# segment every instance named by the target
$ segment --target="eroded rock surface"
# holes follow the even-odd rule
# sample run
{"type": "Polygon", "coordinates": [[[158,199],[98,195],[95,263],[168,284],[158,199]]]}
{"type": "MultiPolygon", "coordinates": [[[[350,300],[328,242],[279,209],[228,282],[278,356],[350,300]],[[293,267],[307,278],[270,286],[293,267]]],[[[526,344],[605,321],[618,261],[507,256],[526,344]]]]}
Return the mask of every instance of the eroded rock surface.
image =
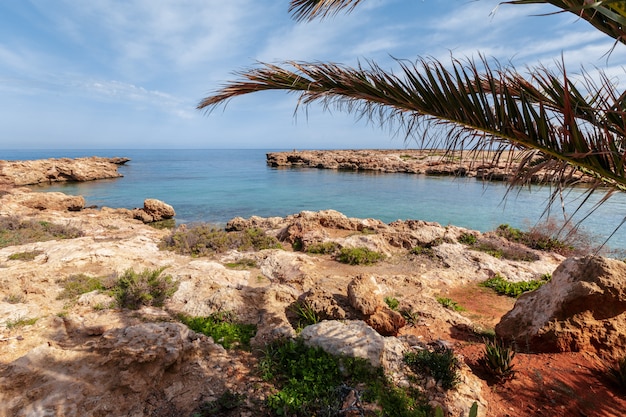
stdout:
{"type": "Polygon", "coordinates": [[[618,359],[626,356],[626,265],[623,261],[594,256],[578,258],[568,258],[555,271],[550,282],[533,292],[521,296],[511,311],[505,315],[496,327],[497,335],[505,340],[514,340],[520,348],[540,352],[586,351],[611,359],[618,359]]]}

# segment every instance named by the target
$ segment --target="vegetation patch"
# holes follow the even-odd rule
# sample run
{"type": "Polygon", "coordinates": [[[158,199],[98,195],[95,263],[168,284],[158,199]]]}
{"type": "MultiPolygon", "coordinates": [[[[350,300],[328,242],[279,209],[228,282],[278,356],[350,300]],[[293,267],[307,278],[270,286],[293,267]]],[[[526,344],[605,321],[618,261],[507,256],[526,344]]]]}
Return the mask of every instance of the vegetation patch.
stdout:
{"type": "Polygon", "coordinates": [[[446,348],[439,348],[432,351],[426,350],[422,350],[415,352],[409,352],[405,354],[404,360],[414,373],[431,375],[437,382],[441,384],[441,387],[447,390],[455,387],[460,381],[459,373],[460,363],[453,350],[446,348]]]}
{"type": "Polygon", "coordinates": [[[353,265],[368,265],[373,264],[385,258],[385,255],[379,252],[373,251],[367,248],[363,247],[358,247],[356,248],[342,248],[336,256],[336,258],[339,262],[348,264],[353,265]]]}
{"type": "Polygon", "coordinates": [[[613,366],[609,368],[608,373],[612,380],[626,393],[626,356],[617,361],[613,366]]]}
{"type": "Polygon", "coordinates": [[[339,246],[336,242],[330,241],[326,241],[328,242],[324,242],[316,243],[312,244],[307,247],[306,252],[312,254],[333,254],[338,250],[339,246]]]}
{"type": "MultiPolygon", "coordinates": [[[[549,223],[545,225],[532,228],[527,232],[512,227],[507,224],[500,225],[496,230],[496,234],[510,241],[521,243],[530,248],[543,251],[547,251],[559,253],[565,255],[573,254],[576,250],[574,244],[558,239],[553,235],[558,232],[553,224],[549,223]]],[[[575,233],[573,229],[569,235],[569,240],[582,242],[583,236],[579,233],[575,233]]],[[[586,242],[585,246],[589,243],[587,238],[585,238],[586,242]]]]}
{"type": "Polygon", "coordinates": [[[192,317],[184,315],[179,316],[180,321],[196,332],[204,334],[212,338],[217,343],[227,349],[236,348],[244,350],[250,350],[250,339],[256,334],[257,329],[255,325],[242,323],[236,320],[236,315],[232,312],[218,312],[206,317],[192,317]]]}
{"type": "Polygon", "coordinates": [[[161,242],[161,249],[171,250],[181,254],[193,256],[209,256],[235,249],[241,251],[270,249],[274,248],[279,249],[283,247],[275,237],[267,235],[264,230],[257,228],[250,228],[240,231],[232,231],[228,232],[221,228],[216,227],[209,224],[200,224],[190,227],[183,225],[177,228],[161,242]]]}
{"type": "Polygon", "coordinates": [[[296,301],[291,307],[291,311],[295,316],[295,323],[295,327],[297,332],[301,331],[304,327],[318,323],[321,321],[321,317],[319,315],[308,302],[304,301],[296,301]]]}
{"type": "Polygon", "coordinates": [[[33,260],[39,255],[43,253],[44,252],[39,250],[36,250],[32,251],[20,252],[12,254],[8,257],[8,261],[9,260],[32,261],[33,260]]]}
{"type": "Polygon", "coordinates": [[[65,225],[61,225],[45,221],[28,220],[24,220],[17,216],[2,216],[0,219],[0,248],[16,245],[20,245],[29,243],[59,239],[67,239],[79,237],[83,235],[82,231],[74,227],[65,225]]]}
{"type": "Polygon", "coordinates": [[[228,263],[225,264],[226,267],[232,269],[240,270],[256,268],[257,264],[255,260],[253,259],[247,258],[243,258],[234,262],[228,263]]]}
{"type": "Polygon", "coordinates": [[[84,274],[75,274],[68,277],[60,283],[63,289],[62,293],[58,295],[57,299],[74,299],[82,294],[97,290],[103,290],[107,289],[106,281],[111,279],[99,277],[94,277],[84,274]]]}
{"type": "Polygon", "coordinates": [[[394,297],[391,297],[389,296],[384,298],[384,301],[391,310],[397,311],[397,310],[399,306],[399,300],[394,297]]]}
{"type": "Polygon", "coordinates": [[[178,282],[174,282],[170,275],[161,275],[165,268],[160,268],[153,270],[147,269],[140,273],[136,273],[134,270],[130,269],[124,272],[116,281],[114,285],[109,291],[116,299],[120,308],[138,309],[142,306],[163,306],[165,300],[176,292],[178,288],[178,282]]]}
{"type": "MultiPolygon", "coordinates": [[[[504,295],[511,297],[518,297],[522,294],[529,291],[533,291],[540,287],[548,281],[544,280],[536,280],[516,282],[512,282],[507,280],[499,274],[495,274],[497,275],[481,283],[480,285],[494,290],[497,294],[504,295]]],[[[547,278],[547,275],[542,276],[547,278]]]]}
{"type": "Polygon", "coordinates": [[[437,302],[446,308],[455,311],[465,311],[465,308],[460,305],[456,302],[449,298],[443,297],[437,297],[437,302]]]}
{"type": "MultiPolygon", "coordinates": [[[[278,340],[267,346],[259,365],[263,379],[274,383],[278,391],[267,398],[267,405],[277,415],[302,416],[324,416],[341,415],[342,405],[346,396],[351,392],[357,391],[357,396],[364,404],[376,404],[383,410],[380,415],[404,417],[426,417],[431,410],[420,393],[415,389],[394,387],[387,379],[380,368],[373,368],[365,359],[333,356],[320,348],[307,347],[301,339],[278,340]]],[[[362,404],[355,404],[355,412],[365,413],[362,404]]]]}
{"type": "Polygon", "coordinates": [[[414,255],[424,255],[430,257],[434,256],[434,252],[431,247],[427,246],[414,246],[409,252],[414,255]]]}
{"type": "Polygon", "coordinates": [[[474,235],[470,233],[462,233],[458,239],[459,243],[461,243],[467,245],[474,245],[477,241],[477,237],[474,235]]]}
{"type": "Polygon", "coordinates": [[[26,298],[23,294],[19,293],[13,293],[15,294],[10,294],[3,297],[3,301],[6,302],[10,304],[17,304],[24,303],[26,302],[26,298]]]}
{"type": "Polygon", "coordinates": [[[30,325],[34,325],[38,320],[38,318],[18,318],[14,320],[7,320],[6,325],[7,329],[11,329],[30,325]]]}

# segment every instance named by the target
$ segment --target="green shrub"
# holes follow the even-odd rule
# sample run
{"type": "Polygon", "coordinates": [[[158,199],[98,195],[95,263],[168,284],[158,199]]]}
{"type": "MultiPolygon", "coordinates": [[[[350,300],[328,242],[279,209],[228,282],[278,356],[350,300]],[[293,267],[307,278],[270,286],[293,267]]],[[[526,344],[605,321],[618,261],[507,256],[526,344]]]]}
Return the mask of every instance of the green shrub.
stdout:
{"type": "Polygon", "coordinates": [[[576,250],[574,243],[578,245],[582,251],[589,249],[591,238],[572,228],[567,235],[569,242],[561,240],[556,237],[562,227],[557,226],[554,222],[549,221],[545,224],[536,226],[532,228],[527,232],[511,227],[507,224],[500,225],[496,230],[497,234],[511,241],[521,243],[533,249],[544,251],[556,252],[565,255],[573,254],[576,250]]]}
{"type": "Polygon", "coordinates": [[[498,342],[498,341],[485,340],[485,348],[481,362],[487,371],[498,379],[505,379],[511,377],[513,374],[513,360],[515,356],[515,351],[510,346],[506,346],[503,341],[498,342]]]}
{"type": "Polygon", "coordinates": [[[201,224],[190,227],[184,225],[176,229],[161,242],[160,248],[174,251],[178,253],[193,256],[209,256],[218,253],[222,253],[234,249],[242,251],[247,250],[259,250],[282,247],[276,238],[268,235],[261,229],[257,228],[251,228],[240,231],[232,231],[228,232],[223,229],[207,224],[201,224]]]}
{"type": "Polygon", "coordinates": [[[461,243],[467,245],[474,245],[477,241],[477,237],[474,235],[470,233],[463,233],[458,239],[459,243],[461,243]]]}
{"type": "Polygon", "coordinates": [[[174,282],[170,275],[161,275],[165,268],[159,268],[154,270],[147,269],[140,273],[137,273],[131,269],[124,272],[116,281],[113,287],[110,291],[117,301],[119,306],[123,308],[137,309],[143,306],[163,306],[165,300],[176,292],[178,288],[178,282],[174,282]]]}
{"type": "Polygon", "coordinates": [[[449,298],[442,297],[438,297],[436,301],[446,308],[456,311],[465,311],[465,308],[461,306],[456,302],[449,298]]]}
{"type": "Polygon", "coordinates": [[[8,261],[9,260],[32,261],[33,260],[39,255],[43,253],[42,251],[38,250],[33,250],[35,251],[20,252],[12,254],[8,257],[8,261]]]}
{"type": "Polygon", "coordinates": [[[82,231],[72,226],[62,225],[43,221],[29,220],[23,220],[17,216],[0,216],[0,248],[16,245],[20,245],[28,243],[58,239],[66,239],[79,237],[83,235],[82,231]]]}
{"type": "Polygon", "coordinates": [[[438,348],[433,351],[425,350],[421,350],[417,352],[410,352],[406,353],[404,359],[407,364],[414,372],[422,374],[426,373],[434,378],[445,389],[450,389],[455,387],[459,382],[459,376],[458,372],[459,366],[459,360],[455,355],[453,349],[443,348],[438,348]]]}
{"type": "Polygon", "coordinates": [[[339,262],[348,264],[353,265],[367,265],[375,263],[385,258],[384,254],[374,251],[364,247],[358,247],[356,248],[342,248],[339,252],[336,258],[339,262]]]}
{"type": "Polygon", "coordinates": [[[517,297],[526,292],[535,290],[547,282],[534,280],[517,282],[510,282],[498,274],[497,275],[481,283],[481,286],[493,289],[497,294],[513,297],[517,297]]]}
{"type": "Polygon", "coordinates": [[[335,252],[340,247],[336,242],[328,241],[326,242],[322,242],[309,245],[306,250],[307,253],[316,254],[331,254],[335,252]]]}
{"type": "Polygon", "coordinates": [[[179,316],[180,321],[196,332],[204,334],[212,338],[217,343],[221,345],[226,349],[237,348],[244,350],[250,350],[250,340],[256,333],[257,329],[255,325],[238,322],[233,312],[218,312],[206,317],[192,317],[184,315],[179,316]]]}
{"type": "Polygon", "coordinates": [[[77,297],[82,294],[97,290],[103,290],[107,288],[104,282],[104,279],[100,277],[94,277],[84,274],[75,274],[68,277],[60,283],[63,289],[62,293],[56,299],[72,299],[77,297]]]}
{"type": "Polygon", "coordinates": [[[432,257],[434,254],[432,247],[420,246],[415,246],[409,251],[411,254],[418,255],[424,255],[430,257],[432,257]]]}
{"type": "Polygon", "coordinates": [[[397,310],[399,305],[399,301],[394,297],[389,297],[389,296],[384,298],[384,301],[390,309],[395,311],[397,310]]]}
{"type": "Polygon", "coordinates": [[[381,368],[373,368],[364,359],[333,356],[320,348],[306,346],[301,339],[277,340],[267,346],[259,363],[260,371],[264,380],[272,382],[277,386],[277,392],[266,399],[268,406],[277,415],[302,416],[324,416],[339,415],[345,395],[356,386],[365,386],[361,401],[379,404],[385,416],[412,417],[427,417],[429,409],[421,395],[415,390],[405,389],[394,387],[385,377],[381,368]]]}

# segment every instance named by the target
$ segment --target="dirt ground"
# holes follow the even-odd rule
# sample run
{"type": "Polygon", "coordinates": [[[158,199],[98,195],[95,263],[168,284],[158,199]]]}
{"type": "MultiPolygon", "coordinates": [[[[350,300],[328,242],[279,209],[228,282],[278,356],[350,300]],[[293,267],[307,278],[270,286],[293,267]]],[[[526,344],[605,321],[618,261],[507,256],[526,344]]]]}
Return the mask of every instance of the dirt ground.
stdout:
{"type": "MultiPolygon", "coordinates": [[[[608,364],[600,360],[595,356],[585,352],[550,354],[544,354],[517,352],[514,361],[514,377],[508,381],[498,382],[490,378],[479,363],[485,346],[474,335],[454,333],[441,335],[456,342],[455,350],[464,357],[465,362],[485,383],[483,393],[489,404],[488,417],[540,416],[621,417],[626,416],[626,391],[621,391],[609,378],[606,371],[608,364]]],[[[445,295],[466,309],[462,314],[491,329],[514,304],[514,299],[497,295],[490,290],[471,284],[464,287],[455,288],[445,295]]]]}

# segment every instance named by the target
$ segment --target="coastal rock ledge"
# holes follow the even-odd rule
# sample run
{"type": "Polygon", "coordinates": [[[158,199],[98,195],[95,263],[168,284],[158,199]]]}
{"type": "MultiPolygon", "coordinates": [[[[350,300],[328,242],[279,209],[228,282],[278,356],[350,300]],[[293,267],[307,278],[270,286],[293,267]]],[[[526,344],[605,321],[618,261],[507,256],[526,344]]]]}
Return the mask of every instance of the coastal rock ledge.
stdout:
{"type": "Polygon", "coordinates": [[[123,177],[118,171],[118,167],[128,162],[130,158],[120,157],[109,158],[105,157],[86,157],[74,159],[67,158],[15,161],[0,160],[0,185],[12,187],[70,181],[87,181],[123,177]]]}
{"type": "MultiPolygon", "coordinates": [[[[507,151],[499,155],[494,152],[473,152],[465,151],[447,152],[443,150],[418,150],[414,149],[384,150],[375,150],[309,150],[266,153],[266,159],[267,165],[277,168],[283,167],[328,169],[362,171],[375,171],[387,173],[402,173],[444,176],[473,177],[480,180],[501,181],[509,181],[518,168],[516,164],[506,163],[512,156],[507,151]]],[[[536,183],[549,182],[551,177],[545,171],[538,171],[531,177],[531,182],[536,183]]],[[[580,174],[576,174],[572,180],[586,182],[589,180],[580,174]]]]}

